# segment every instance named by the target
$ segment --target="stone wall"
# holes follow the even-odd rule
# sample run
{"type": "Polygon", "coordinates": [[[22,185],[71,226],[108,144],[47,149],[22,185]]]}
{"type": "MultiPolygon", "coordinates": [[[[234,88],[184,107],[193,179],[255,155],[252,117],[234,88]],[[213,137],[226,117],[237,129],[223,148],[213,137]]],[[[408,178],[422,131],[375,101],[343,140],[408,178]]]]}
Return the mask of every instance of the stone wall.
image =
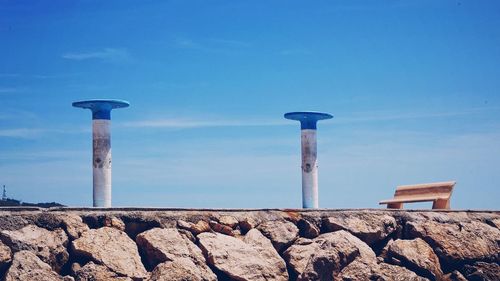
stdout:
{"type": "Polygon", "coordinates": [[[500,280],[500,212],[478,211],[440,211],[332,210],[305,211],[301,210],[193,210],[171,209],[0,209],[0,280],[166,280],[170,281],[255,280],[500,280]]]}

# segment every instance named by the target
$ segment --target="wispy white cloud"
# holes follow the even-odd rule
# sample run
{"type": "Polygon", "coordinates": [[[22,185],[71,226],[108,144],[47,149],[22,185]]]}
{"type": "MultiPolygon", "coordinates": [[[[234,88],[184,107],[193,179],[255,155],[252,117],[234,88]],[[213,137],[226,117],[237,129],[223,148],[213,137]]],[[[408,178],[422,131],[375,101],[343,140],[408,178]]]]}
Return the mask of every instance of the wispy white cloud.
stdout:
{"type": "Polygon", "coordinates": [[[25,90],[24,88],[16,87],[0,87],[0,94],[16,93],[23,92],[25,90]]]}
{"type": "MultiPolygon", "coordinates": [[[[241,120],[227,119],[190,119],[168,118],[160,118],[156,119],[152,119],[132,121],[124,123],[123,126],[128,127],[184,129],[194,128],[217,127],[247,127],[270,126],[274,126],[295,125],[295,123],[284,120],[275,119],[271,120],[255,119],[241,120]]],[[[337,116],[333,119],[323,121],[323,123],[327,123],[346,124],[397,120],[414,119],[443,118],[461,116],[480,113],[486,110],[493,110],[490,106],[489,108],[474,108],[466,110],[454,111],[430,112],[404,112],[384,111],[360,112],[342,116],[337,116]]]]}
{"type": "Polygon", "coordinates": [[[244,41],[228,39],[214,38],[209,39],[209,40],[215,43],[232,47],[236,47],[247,48],[252,46],[252,44],[248,42],[244,41]]]}
{"type": "Polygon", "coordinates": [[[80,73],[65,73],[45,74],[29,74],[9,73],[0,73],[0,78],[24,78],[45,79],[50,79],[65,78],[72,77],[82,74],[80,73]]]}
{"type": "Polygon", "coordinates": [[[32,75],[33,78],[40,79],[52,79],[65,78],[77,76],[81,74],[82,73],[58,73],[54,74],[36,74],[32,75]]]}
{"type": "Polygon", "coordinates": [[[88,154],[88,151],[84,150],[34,150],[30,151],[8,151],[3,152],[0,156],[1,161],[26,161],[49,160],[71,159],[89,155],[88,154]]]}
{"type": "Polygon", "coordinates": [[[69,91],[80,91],[78,92],[84,91],[88,92],[89,91],[101,91],[108,90],[113,87],[112,86],[111,84],[78,84],[74,83],[76,84],[68,84],[67,86],[69,91]]]}
{"type": "Polygon", "coordinates": [[[312,52],[310,50],[299,48],[295,48],[297,49],[286,49],[282,50],[279,52],[280,54],[285,56],[300,55],[310,55],[312,52]]]}
{"type": "Polygon", "coordinates": [[[15,128],[13,129],[0,129],[0,137],[24,138],[34,138],[40,136],[44,131],[43,129],[29,128],[15,128]]]}
{"type": "Polygon", "coordinates": [[[279,120],[230,120],[226,119],[212,120],[201,120],[179,119],[151,119],[149,120],[145,120],[133,121],[124,123],[124,126],[128,127],[151,128],[159,128],[182,129],[196,128],[215,127],[247,127],[270,126],[277,126],[290,125],[290,122],[283,121],[279,120]]]}
{"type": "Polygon", "coordinates": [[[25,119],[30,119],[30,120],[38,118],[37,114],[33,112],[22,110],[11,110],[7,109],[0,112],[0,120],[22,119],[27,120],[25,119]]]}
{"type": "Polygon", "coordinates": [[[181,48],[192,49],[202,49],[202,46],[190,39],[186,38],[176,38],[174,41],[174,43],[177,47],[181,48]]]}
{"type": "Polygon", "coordinates": [[[80,61],[94,59],[117,62],[120,61],[125,61],[130,59],[130,54],[127,49],[121,48],[106,48],[100,51],[86,52],[72,52],[63,54],[61,58],[72,60],[80,61]]]}
{"type": "Polygon", "coordinates": [[[441,118],[462,116],[474,114],[478,114],[490,110],[498,110],[498,108],[490,107],[479,107],[477,108],[472,108],[464,110],[438,111],[401,112],[391,111],[358,112],[337,120],[336,123],[354,123],[365,122],[388,121],[395,120],[414,119],[437,118],[441,118]]]}
{"type": "Polygon", "coordinates": [[[244,49],[251,47],[252,43],[237,40],[214,38],[199,40],[196,41],[192,39],[184,37],[180,37],[173,40],[173,42],[175,47],[182,49],[195,50],[205,52],[225,53],[229,53],[244,49]]]}
{"type": "Polygon", "coordinates": [[[0,78],[15,78],[20,76],[19,74],[15,73],[0,73],[0,78]]]}
{"type": "Polygon", "coordinates": [[[16,138],[33,139],[43,137],[49,134],[77,134],[91,132],[90,128],[85,128],[69,128],[68,129],[62,128],[16,128],[0,129],[0,137],[12,138],[16,138]]]}

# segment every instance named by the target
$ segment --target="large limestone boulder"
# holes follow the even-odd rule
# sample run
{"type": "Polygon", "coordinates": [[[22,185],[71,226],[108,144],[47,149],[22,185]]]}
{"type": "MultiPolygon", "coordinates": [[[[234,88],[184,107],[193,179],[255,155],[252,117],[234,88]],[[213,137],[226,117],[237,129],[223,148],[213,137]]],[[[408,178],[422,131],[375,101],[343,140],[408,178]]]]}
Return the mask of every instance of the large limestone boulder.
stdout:
{"type": "Polygon", "coordinates": [[[298,239],[284,254],[289,266],[294,272],[298,276],[297,280],[392,280],[428,280],[403,267],[385,264],[378,264],[375,254],[369,246],[358,238],[345,231],[339,231],[337,232],[324,234],[315,239],[298,239]]]}
{"type": "Polygon", "coordinates": [[[500,230],[484,223],[473,221],[466,223],[441,223],[433,221],[420,221],[416,222],[407,222],[408,236],[414,238],[421,238],[431,245],[438,256],[449,264],[458,263],[488,260],[498,262],[500,261],[500,230]]]}
{"type": "Polygon", "coordinates": [[[419,275],[424,276],[432,280],[436,280],[441,279],[443,273],[441,272],[440,263],[438,258],[432,249],[424,240],[418,238],[411,240],[399,240],[392,241],[388,244],[387,251],[388,257],[397,259],[397,260],[401,261],[402,265],[415,272],[419,273],[419,275]]]}
{"type": "Polygon", "coordinates": [[[447,274],[443,275],[442,281],[468,281],[459,271],[455,270],[447,274]]]}
{"type": "Polygon", "coordinates": [[[57,273],[68,260],[69,255],[66,249],[68,238],[65,232],[60,228],[52,231],[32,225],[28,225],[18,230],[10,231],[5,230],[0,233],[0,239],[15,252],[23,250],[29,251],[35,254],[46,263],[48,263],[57,273]]]}
{"type": "Polygon", "coordinates": [[[238,224],[239,223],[237,219],[232,216],[222,215],[224,216],[220,216],[219,221],[221,224],[226,225],[234,229],[238,224]]]}
{"type": "MultiPolygon", "coordinates": [[[[359,254],[354,261],[350,263],[341,270],[339,274],[334,277],[334,280],[341,280],[345,281],[358,280],[378,280],[380,281],[385,280],[389,281],[396,280],[411,280],[418,281],[429,280],[418,275],[414,272],[403,267],[383,263],[379,264],[375,255],[371,248],[361,241],[359,240],[351,239],[351,242],[359,249],[359,254]]],[[[433,280],[441,280],[439,275],[438,279],[430,279],[433,280]]],[[[437,269],[441,273],[439,266],[437,269]]],[[[421,262],[425,265],[425,261],[421,262]]]]}
{"type": "Polygon", "coordinates": [[[298,276],[297,280],[333,280],[337,281],[366,280],[411,280],[418,281],[429,280],[419,276],[406,268],[387,264],[378,264],[376,255],[373,251],[367,244],[348,232],[343,230],[331,233],[323,234],[314,239],[299,239],[284,252],[285,259],[288,261],[288,265],[294,272],[298,276]]]}
{"type": "Polygon", "coordinates": [[[343,268],[339,273],[339,274],[334,276],[334,280],[336,281],[340,280],[344,281],[361,280],[380,280],[380,275],[381,276],[380,272],[381,270],[379,264],[360,259],[361,258],[356,258],[355,260],[343,268]]]}
{"type": "MultiPolygon", "coordinates": [[[[155,267],[148,281],[200,281],[209,280],[190,259],[184,258],[178,258],[173,261],[169,261],[162,263],[155,267]]],[[[216,276],[213,280],[217,280],[216,276]]]]}
{"type": "Polygon", "coordinates": [[[270,240],[265,237],[258,229],[252,229],[243,237],[243,241],[257,251],[264,260],[265,260],[275,268],[276,268],[278,272],[287,272],[286,265],[285,261],[281,257],[275,249],[272,244],[270,240]]]}
{"type": "Polygon", "coordinates": [[[61,220],[64,227],[69,237],[73,240],[78,238],[85,232],[89,230],[89,227],[83,221],[81,217],[73,214],[63,214],[65,215],[60,215],[61,220]]]}
{"type": "Polygon", "coordinates": [[[115,216],[105,216],[103,219],[103,226],[115,228],[122,231],[126,231],[126,226],[124,222],[119,218],[115,216]]]}
{"type": "Polygon", "coordinates": [[[256,227],[257,226],[257,222],[252,218],[251,217],[247,217],[239,221],[239,225],[242,233],[244,234],[248,232],[251,229],[256,227]]]}
{"type": "Polygon", "coordinates": [[[361,263],[376,263],[376,259],[375,255],[369,246],[351,234],[345,231],[340,231],[336,232],[323,234],[314,239],[298,239],[295,244],[290,247],[283,253],[288,262],[289,266],[294,272],[298,276],[297,280],[331,280],[346,266],[358,258],[361,263]]]}
{"type": "Polygon", "coordinates": [[[493,263],[477,262],[471,265],[465,265],[464,270],[467,279],[471,281],[496,281],[500,280],[500,265],[497,263],[493,263]]]}
{"type": "Polygon", "coordinates": [[[288,280],[288,276],[285,266],[276,259],[280,259],[277,254],[270,254],[274,249],[269,247],[269,241],[264,243],[265,236],[258,237],[257,233],[249,231],[250,236],[242,238],[248,242],[236,238],[218,233],[202,233],[198,235],[199,243],[202,250],[207,258],[208,263],[228,275],[232,279],[244,281],[256,281],[263,280],[284,281],[288,280]],[[259,249],[260,246],[267,249],[259,249]]]}
{"type": "Polygon", "coordinates": [[[72,247],[75,254],[81,256],[89,258],[97,263],[105,266],[122,276],[127,276],[136,279],[144,278],[148,275],[141,261],[136,243],[124,232],[114,228],[106,227],[90,230],[82,234],[80,238],[72,242],[72,247]]]}
{"type": "Polygon", "coordinates": [[[387,281],[429,281],[429,279],[419,276],[415,273],[405,268],[400,266],[383,263],[379,264],[378,279],[374,280],[387,281]]]}
{"type": "Polygon", "coordinates": [[[334,275],[333,280],[338,281],[343,280],[341,281],[362,280],[377,280],[379,268],[378,264],[364,261],[360,259],[356,258],[353,262],[350,263],[341,270],[338,275],[334,275]]]}
{"type": "Polygon", "coordinates": [[[495,218],[490,220],[491,225],[497,227],[495,228],[500,229],[500,218],[495,218]]]}
{"type": "Polygon", "coordinates": [[[159,264],[169,261],[174,262],[178,260],[182,260],[181,262],[165,265],[157,270],[156,277],[160,272],[164,272],[167,268],[178,269],[181,265],[186,265],[188,271],[200,277],[202,281],[217,280],[216,276],[207,265],[204,257],[201,251],[193,242],[181,235],[177,229],[173,228],[167,229],[159,228],[155,228],[139,234],[135,239],[142,251],[146,254],[146,258],[151,268],[153,268],[159,264]]]}
{"type": "Polygon", "coordinates": [[[346,235],[346,237],[350,243],[351,243],[358,249],[359,255],[350,263],[343,268],[338,274],[339,275],[334,276],[334,280],[373,280],[377,276],[380,269],[377,263],[377,259],[375,254],[371,248],[365,243],[358,238],[351,235],[346,235]]]}
{"type": "Polygon", "coordinates": [[[210,227],[213,231],[228,235],[233,236],[233,229],[230,227],[226,225],[219,223],[215,221],[210,221],[209,223],[210,227]]]}
{"type": "Polygon", "coordinates": [[[0,273],[11,261],[11,256],[12,254],[10,248],[5,245],[0,241],[0,273]]]}
{"type": "Polygon", "coordinates": [[[78,270],[77,270],[75,274],[76,276],[75,281],[92,281],[96,280],[123,281],[132,281],[132,279],[128,277],[124,277],[120,276],[105,266],[99,265],[92,262],[89,262],[84,266],[78,270]]]}
{"type": "Polygon", "coordinates": [[[395,231],[397,226],[395,218],[386,214],[382,213],[358,212],[352,213],[342,213],[337,216],[326,218],[323,222],[323,226],[329,231],[345,230],[351,233],[369,245],[373,244],[384,239],[395,231]]]}
{"type": "Polygon", "coordinates": [[[32,223],[32,220],[27,216],[14,215],[10,212],[0,212],[0,230],[17,230],[23,227],[32,223]]]}
{"type": "Polygon", "coordinates": [[[257,227],[266,237],[270,239],[272,243],[278,252],[280,252],[290,245],[297,239],[299,234],[299,230],[296,225],[290,222],[286,221],[277,220],[275,221],[268,221],[261,224],[257,227]]]}
{"type": "Polygon", "coordinates": [[[295,243],[286,250],[283,255],[289,266],[293,271],[296,276],[300,275],[305,269],[309,261],[312,256],[320,247],[320,243],[316,243],[312,239],[300,238],[295,241],[295,243]]]}
{"type": "Polygon", "coordinates": [[[52,231],[62,227],[67,233],[71,240],[78,238],[81,234],[90,228],[85,224],[80,216],[72,213],[66,212],[45,212],[42,214],[35,215],[34,224],[38,226],[52,231]]]}
{"type": "Polygon", "coordinates": [[[193,235],[197,235],[204,232],[210,232],[211,230],[209,223],[205,221],[201,220],[199,220],[196,224],[189,222],[184,221],[182,220],[178,220],[177,222],[177,226],[182,229],[184,229],[190,231],[193,235]]]}
{"type": "Polygon", "coordinates": [[[299,234],[301,237],[310,238],[310,239],[315,238],[320,235],[320,230],[316,224],[310,221],[304,219],[300,219],[297,223],[297,227],[299,228],[299,234]]]}
{"type": "Polygon", "coordinates": [[[38,257],[33,253],[29,251],[22,250],[14,254],[14,257],[12,263],[5,276],[5,281],[21,281],[32,280],[55,281],[63,281],[64,279],[52,270],[51,266],[44,262],[38,257]]]}
{"type": "Polygon", "coordinates": [[[373,250],[361,240],[346,231],[339,231],[339,232],[324,234],[315,239],[315,242],[320,244],[319,250],[312,255],[304,271],[297,280],[332,280],[337,276],[341,277],[350,275],[348,273],[354,269],[358,272],[365,271],[367,277],[371,276],[371,267],[375,264],[376,258],[373,250]],[[341,270],[352,264],[353,265],[343,272],[341,270]]]}

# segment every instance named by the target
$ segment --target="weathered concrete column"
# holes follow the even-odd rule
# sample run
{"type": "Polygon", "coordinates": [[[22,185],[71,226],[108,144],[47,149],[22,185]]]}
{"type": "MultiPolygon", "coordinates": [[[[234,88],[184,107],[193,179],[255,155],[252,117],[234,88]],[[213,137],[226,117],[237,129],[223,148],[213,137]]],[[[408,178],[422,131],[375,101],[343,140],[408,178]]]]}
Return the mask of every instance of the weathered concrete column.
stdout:
{"type": "Polygon", "coordinates": [[[288,119],[300,121],[301,123],[301,143],[302,165],[302,198],[303,208],[319,208],[318,197],[318,179],[317,156],[317,121],[327,119],[333,118],[333,116],[327,113],[311,112],[292,112],[284,114],[284,117],[288,119]]]}
{"type": "Polygon", "coordinates": [[[73,106],[92,110],[93,161],[93,207],[111,207],[112,164],[111,151],[110,116],[112,109],[118,108],[129,107],[129,102],[118,100],[89,100],[85,101],[73,102],[73,106]]]}

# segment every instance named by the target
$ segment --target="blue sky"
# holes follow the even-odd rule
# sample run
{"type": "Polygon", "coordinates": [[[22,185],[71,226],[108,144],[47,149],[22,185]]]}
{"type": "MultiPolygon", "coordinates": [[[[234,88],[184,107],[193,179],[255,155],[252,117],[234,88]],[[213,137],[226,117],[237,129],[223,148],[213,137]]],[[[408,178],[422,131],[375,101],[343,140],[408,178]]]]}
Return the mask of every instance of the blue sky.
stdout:
{"type": "MultiPolygon", "coordinates": [[[[391,197],[396,185],[452,180],[458,182],[452,198],[452,207],[462,209],[499,209],[500,190],[500,2],[493,1],[124,1],[0,1],[0,184],[6,184],[9,196],[31,202],[54,201],[73,206],[89,206],[92,202],[91,139],[91,112],[70,107],[73,101],[91,98],[116,98],[130,101],[131,108],[112,111],[113,177],[113,206],[244,208],[297,208],[301,206],[300,151],[299,124],[282,118],[287,111],[312,110],[330,112],[336,118],[318,124],[318,143],[320,206],[327,208],[379,208],[377,201],[391,197]]],[[[430,203],[412,207],[430,207],[430,203]]]]}

